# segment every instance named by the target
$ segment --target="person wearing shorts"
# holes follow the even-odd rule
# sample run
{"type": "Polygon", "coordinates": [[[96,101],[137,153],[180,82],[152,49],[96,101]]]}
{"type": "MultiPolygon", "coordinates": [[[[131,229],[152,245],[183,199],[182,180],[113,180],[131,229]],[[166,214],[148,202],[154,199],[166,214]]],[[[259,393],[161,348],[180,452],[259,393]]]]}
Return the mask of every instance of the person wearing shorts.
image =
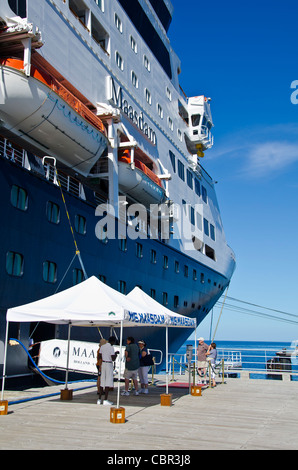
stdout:
{"type": "Polygon", "coordinates": [[[138,370],[140,366],[139,353],[139,347],[135,342],[133,337],[127,337],[127,344],[125,352],[125,358],[126,358],[124,375],[125,381],[125,389],[121,394],[128,396],[129,394],[129,382],[132,378],[134,384],[135,390],[134,394],[139,396],[138,387],[138,370]]]}
{"type": "Polygon", "coordinates": [[[199,341],[199,343],[197,349],[197,365],[199,376],[201,377],[203,385],[204,384],[206,384],[206,370],[208,366],[208,363],[206,357],[208,349],[208,345],[204,342],[204,338],[200,336],[199,341]]]}

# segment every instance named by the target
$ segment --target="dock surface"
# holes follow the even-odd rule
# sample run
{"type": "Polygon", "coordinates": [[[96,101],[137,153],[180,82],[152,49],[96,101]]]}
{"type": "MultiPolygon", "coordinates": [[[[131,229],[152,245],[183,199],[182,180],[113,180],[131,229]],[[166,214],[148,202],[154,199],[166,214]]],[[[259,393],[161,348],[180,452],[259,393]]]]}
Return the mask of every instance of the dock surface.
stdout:
{"type": "MultiPolygon", "coordinates": [[[[110,406],[97,405],[97,390],[88,383],[72,384],[69,388],[89,387],[74,392],[72,401],[61,401],[59,392],[63,386],[52,386],[15,392],[5,391],[5,400],[11,401],[59,393],[56,395],[16,404],[9,405],[8,414],[0,416],[0,450],[22,449],[31,450],[123,450],[127,451],[146,450],[164,451],[169,450],[183,451],[192,450],[298,450],[298,383],[291,381],[227,379],[224,384],[220,383],[214,388],[203,389],[202,396],[193,396],[188,393],[188,388],[169,387],[169,393],[172,393],[172,406],[161,406],[160,394],[165,392],[165,388],[155,385],[150,387],[148,395],[120,397],[120,406],[125,408],[126,423],[116,424],[110,422],[110,406]]],[[[116,404],[116,388],[108,397],[116,404]]]]}

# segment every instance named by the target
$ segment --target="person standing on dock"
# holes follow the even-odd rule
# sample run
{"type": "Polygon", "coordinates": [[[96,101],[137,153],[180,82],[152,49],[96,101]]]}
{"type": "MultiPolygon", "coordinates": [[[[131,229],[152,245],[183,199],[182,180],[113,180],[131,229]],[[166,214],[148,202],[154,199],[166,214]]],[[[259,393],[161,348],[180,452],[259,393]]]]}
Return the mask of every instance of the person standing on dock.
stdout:
{"type": "Polygon", "coordinates": [[[135,341],[133,337],[127,337],[127,344],[125,352],[126,361],[125,366],[124,376],[125,380],[125,389],[122,393],[122,395],[127,396],[129,395],[129,382],[131,378],[134,384],[135,390],[134,394],[139,396],[138,387],[138,370],[140,366],[139,353],[139,348],[135,341]]]}
{"type": "Polygon", "coordinates": [[[114,345],[117,339],[113,336],[111,336],[106,344],[103,344],[100,349],[99,357],[102,361],[101,368],[101,379],[99,397],[97,404],[112,405],[113,403],[108,400],[108,395],[110,388],[114,388],[113,379],[113,363],[116,359],[118,353],[120,352],[114,350],[114,345]],[[102,396],[104,393],[104,400],[102,400],[102,396]]]}
{"type": "Polygon", "coordinates": [[[215,363],[217,356],[216,343],[212,342],[209,347],[207,353],[207,360],[211,361],[210,362],[211,368],[210,373],[211,371],[212,387],[214,387],[216,386],[215,375],[215,363]]]}
{"type": "Polygon", "coordinates": [[[197,349],[197,361],[198,359],[197,365],[198,369],[198,373],[202,380],[202,384],[206,384],[206,369],[208,365],[206,358],[207,353],[209,346],[204,342],[204,338],[200,337],[198,341],[199,343],[197,349]]]}

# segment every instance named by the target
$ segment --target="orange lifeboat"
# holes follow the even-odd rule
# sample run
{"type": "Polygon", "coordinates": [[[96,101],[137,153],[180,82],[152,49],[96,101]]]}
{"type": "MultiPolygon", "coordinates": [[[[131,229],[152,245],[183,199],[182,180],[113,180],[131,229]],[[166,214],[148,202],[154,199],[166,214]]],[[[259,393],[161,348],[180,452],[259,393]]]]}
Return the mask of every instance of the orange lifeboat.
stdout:
{"type": "Polygon", "coordinates": [[[118,159],[119,173],[119,188],[126,194],[132,197],[137,201],[148,207],[151,204],[160,204],[165,201],[166,197],[164,188],[161,181],[155,173],[147,167],[144,163],[137,159],[134,160],[134,165],[131,165],[130,151],[126,149],[118,159]]]}
{"type": "Polygon", "coordinates": [[[3,122],[3,126],[19,137],[33,145],[44,154],[50,155],[56,158],[67,166],[74,168],[80,173],[87,177],[91,168],[101,156],[107,145],[106,131],[101,120],[96,116],[75,96],[52,76],[46,72],[31,65],[30,77],[23,73],[24,65],[23,60],[8,58],[0,58],[0,118],[3,122]]]}

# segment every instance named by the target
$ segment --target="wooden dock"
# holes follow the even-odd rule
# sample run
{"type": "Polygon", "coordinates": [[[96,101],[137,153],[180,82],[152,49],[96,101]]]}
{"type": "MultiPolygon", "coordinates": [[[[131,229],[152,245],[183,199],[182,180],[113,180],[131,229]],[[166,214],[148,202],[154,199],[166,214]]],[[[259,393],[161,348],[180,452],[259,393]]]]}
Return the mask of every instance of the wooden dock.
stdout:
{"type": "MultiPolygon", "coordinates": [[[[60,401],[61,386],[52,386],[15,392],[5,391],[5,398],[8,402],[57,393],[59,394],[50,397],[9,405],[8,414],[0,416],[0,450],[22,449],[45,450],[102,450],[111,451],[124,450],[133,455],[133,451],[142,450],[161,452],[169,450],[187,453],[187,450],[266,450],[289,449],[293,450],[298,448],[298,382],[289,381],[226,379],[224,384],[218,383],[217,387],[204,389],[201,396],[193,396],[188,393],[188,388],[170,387],[168,391],[172,394],[172,406],[160,406],[160,394],[165,393],[165,389],[157,384],[151,387],[148,395],[120,397],[120,406],[125,408],[125,424],[114,424],[110,422],[110,407],[97,405],[96,387],[91,388],[89,383],[72,384],[68,388],[90,387],[81,390],[74,391],[72,401],[60,401]]],[[[109,399],[116,403],[116,389],[110,393],[109,399]]]]}

